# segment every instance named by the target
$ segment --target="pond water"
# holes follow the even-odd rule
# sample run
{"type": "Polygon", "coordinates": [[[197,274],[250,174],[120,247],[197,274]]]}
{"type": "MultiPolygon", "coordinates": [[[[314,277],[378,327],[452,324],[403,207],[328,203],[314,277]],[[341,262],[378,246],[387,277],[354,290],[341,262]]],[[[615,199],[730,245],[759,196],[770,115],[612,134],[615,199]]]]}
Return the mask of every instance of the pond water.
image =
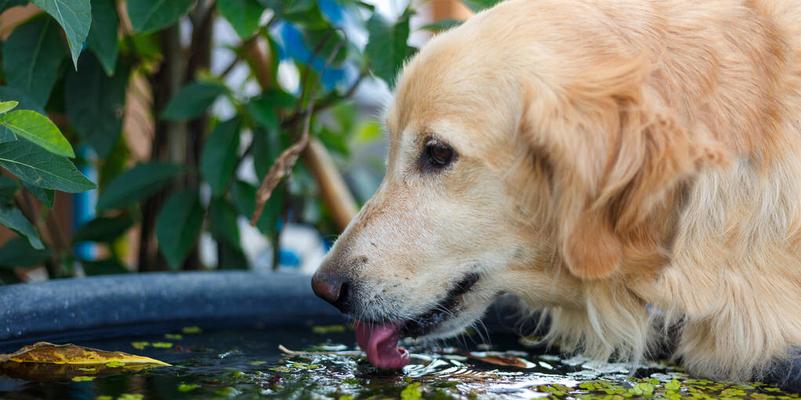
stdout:
{"type": "Polygon", "coordinates": [[[69,342],[106,350],[114,350],[152,357],[169,363],[174,366],[133,372],[117,371],[104,376],[69,375],[58,378],[39,376],[0,377],[0,399],[71,399],[126,400],[149,399],[245,399],[268,398],[315,399],[476,399],[495,398],[512,399],[551,398],[730,398],[789,399],[801,397],[764,384],[741,385],[690,378],[678,368],[665,364],[650,364],[631,374],[625,365],[592,363],[580,358],[563,358],[509,334],[492,335],[492,345],[485,345],[481,335],[466,336],[461,339],[434,347],[411,344],[412,362],[399,374],[383,373],[371,367],[354,348],[354,337],[350,327],[343,325],[327,325],[290,329],[267,328],[206,331],[191,325],[155,334],[103,340],[72,338],[69,342]]]}

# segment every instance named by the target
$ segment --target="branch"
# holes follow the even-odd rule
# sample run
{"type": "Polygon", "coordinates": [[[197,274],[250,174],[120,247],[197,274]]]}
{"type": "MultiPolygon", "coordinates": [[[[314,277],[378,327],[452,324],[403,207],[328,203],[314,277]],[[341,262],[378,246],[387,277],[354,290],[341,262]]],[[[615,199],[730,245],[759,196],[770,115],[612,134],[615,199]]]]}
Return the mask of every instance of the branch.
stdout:
{"type": "MultiPolygon", "coordinates": [[[[331,107],[335,102],[352,97],[358,87],[367,75],[364,71],[343,94],[339,95],[332,93],[314,104],[311,114],[317,113],[331,107]]],[[[305,110],[302,112],[296,112],[287,117],[281,124],[283,128],[288,129],[295,125],[300,119],[308,114],[305,110]]],[[[253,152],[255,141],[252,141],[246,148],[242,155],[239,158],[237,162],[237,169],[245,157],[253,152]]]]}
{"type": "MultiPolygon", "coordinates": [[[[320,112],[332,106],[337,102],[351,97],[355,92],[366,77],[368,73],[362,72],[359,76],[344,93],[340,95],[335,93],[331,93],[316,103],[312,113],[320,112]]],[[[294,125],[305,116],[305,111],[301,112],[296,112],[287,117],[286,120],[281,124],[285,127],[290,127],[294,125]]]]}
{"type": "Polygon", "coordinates": [[[27,189],[20,189],[19,193],[14,200],[17,206],[23,214],[38,230],[42,234],[47,236],[44,241],[50,245],[50,264],[46,265],[47,271],[50,278],[54,278],[58,273],[61,263],[61,253],[71,251],[62,231],[52,212],[48,212],[43,223],[33,199],[27,189]]]}
{"type": "Polygon", "coordinates": [[[219,75],[219,79],[223,80],[224,79],[229,75],[238,64],[241,60],[241,58],[238,50],[237,53],[234,58],[223,70],[219,75]]]}
{"type": "Polygon", "coordinates": [[[283,178],[289,174],[297,161],[298,157],[308,144],[309,140],[309,134],[313,105],[313,101],[310,101],[307,112],[301,136],[298,141],[284,151],[276,160],[266,175],[259,188],[256,194],[256,207],[251,219],[251,225],[255,226],[262,214],[266,203],[269,199],[273,191],[283,178]]]}
{"type": "MultiPolygon", "coordinates": [[[[275,188],[280,182],[285,177],[290,173],[301,153],[305,149],[309,142],[311,119],[314,110],[316,90],[309,90],[310,83],[308,81],[308,77],[310,73],[310,66],[311,62],[307,62],[304,71],[301,82],[303,87],[299,101],[299,107],[303,102],[304,98],[308,96],[308,100],[304,114],[305,118],[300,138],[291,146],[282,152],[265,176],[256,194],[256,203],[254,212],[251,218],[251,224],[255,226],[262,214],[265,205],[275,188]]],[[[339,43],[332,51],[324,66],[329,66],[342,47],[342,43],[339,43]]],[[[322,48],[330,36],[328,35],[316,46],[314,54],[322,48]]]]}

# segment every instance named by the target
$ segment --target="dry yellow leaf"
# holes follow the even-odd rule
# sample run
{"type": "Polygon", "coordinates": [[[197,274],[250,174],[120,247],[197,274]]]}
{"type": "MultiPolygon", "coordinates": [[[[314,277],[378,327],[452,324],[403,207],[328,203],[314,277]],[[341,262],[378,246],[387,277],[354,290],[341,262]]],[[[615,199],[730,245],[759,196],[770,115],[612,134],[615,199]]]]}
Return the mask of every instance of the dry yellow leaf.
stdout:
{"type": "Polygon", "coordinates": [[[70,344],[58,345],[46,342],[40,342],[24,347],[15,353],[7,354],[0,354],[0,364],[11,362],[24,363],[62,364],[77,365],[103,365],[114,363],[119,366],[124,366],[134,364],[140,365],[145,364],[156,366],[169,366],[171,365],[152,358],[133,355],[117,351],[106,351],[70,344]]]}
{"type": "Polygon", "coordinates": [[[87,374],[101,375],[121,370],[134,372],[145,369],[171,365],[161,361],[147,357],[133,355],[117,351],[107,351],[70,344],[58,345],[45,342],[40,342],[23,348],[16,352],[9,354],[0,354],[0,371],[10,376],[33,380],[57,380],[70,379],[87,374]]]}

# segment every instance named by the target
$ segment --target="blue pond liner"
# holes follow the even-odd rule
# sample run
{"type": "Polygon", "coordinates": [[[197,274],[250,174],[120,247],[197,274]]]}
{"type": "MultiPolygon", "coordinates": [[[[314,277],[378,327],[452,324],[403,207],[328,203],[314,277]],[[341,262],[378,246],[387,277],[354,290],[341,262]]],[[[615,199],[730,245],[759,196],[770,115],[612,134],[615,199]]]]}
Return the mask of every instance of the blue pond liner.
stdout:
{"type": "Polygon", "coordinates": [[[42,339],[67,338],[81,331],[95,331],[104,335],[127,335],[192,324],[208,327],[229,327],[233,325],[293,325],[342,322],[344,318],[337,310],[314,296],[309,283],[309,277],[298,274],[266,272],[183,272],[179,273],[151,273],[58,280],[39,283],[0,286],[0,347],[8,347],[17,342],[30,342],[31,338],[42,339]]]}

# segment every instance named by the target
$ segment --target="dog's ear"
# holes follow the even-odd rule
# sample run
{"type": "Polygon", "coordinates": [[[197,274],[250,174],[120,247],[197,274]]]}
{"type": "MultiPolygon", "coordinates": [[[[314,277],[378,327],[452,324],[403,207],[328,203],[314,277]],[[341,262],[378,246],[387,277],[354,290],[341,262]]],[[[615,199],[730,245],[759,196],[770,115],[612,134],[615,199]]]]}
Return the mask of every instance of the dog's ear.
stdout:
{"type": "Polygon", "coordinates": [[[567,87],[561,105],[559,129],[538,140],[538,147],[547,149],[555,163],[555,185],[559,248],[565,263],[573,275],[583,279],[598,279],[611,276],[619,269],[627,242],[632,235],[682,182],[695,174],[705,165],[722,163],[726,159],[724,149],[702,132],[689,132],[679,125],[669,113],[660,111],[643,96],[643,79],[645,70],[639,60],[613,68],[595,68],[591,76],[573,81],[578,83],[567,87]]]}

